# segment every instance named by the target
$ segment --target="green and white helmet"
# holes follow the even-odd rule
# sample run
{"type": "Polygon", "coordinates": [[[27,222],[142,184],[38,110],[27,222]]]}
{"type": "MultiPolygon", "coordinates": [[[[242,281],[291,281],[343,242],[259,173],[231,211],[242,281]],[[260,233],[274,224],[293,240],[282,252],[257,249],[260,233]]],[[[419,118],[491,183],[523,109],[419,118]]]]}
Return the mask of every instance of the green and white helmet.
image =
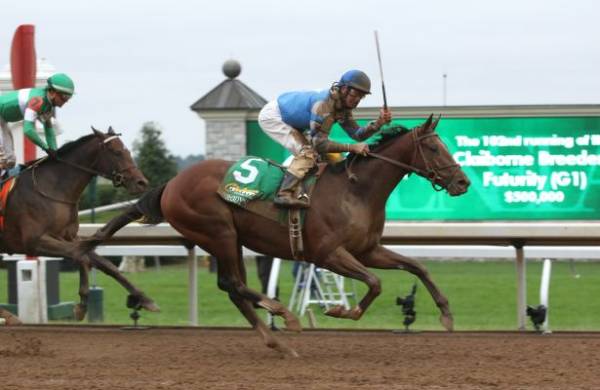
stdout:
{"type": "Polygon", "coordinates": [[[71,95],[74,93],[74,84],[71,78],[63,73],[57,73],[48,78],[47,83],[49,87],[59,92],[71,95]]]}

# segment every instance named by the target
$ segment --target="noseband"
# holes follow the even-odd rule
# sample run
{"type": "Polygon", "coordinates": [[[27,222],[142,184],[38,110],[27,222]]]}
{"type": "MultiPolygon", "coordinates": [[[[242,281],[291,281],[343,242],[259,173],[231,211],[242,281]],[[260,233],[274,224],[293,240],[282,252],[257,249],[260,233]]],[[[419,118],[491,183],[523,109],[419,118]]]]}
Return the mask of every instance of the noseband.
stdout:
{"type": "MultiPolygon", "coordinates": [[[[381,160],[403,169],[411,173],[415,173],[429,181],[435,191],[441,191],[448,188],[454,180],[456,175],[460,169],[460,165],[455,163],[440,167],[435,167],[428,159],[423,150],[422,140],[431,137],[439,137],[437,133],[432,132],[419,136],[415,130],[411,134],[413,143],[415,146],[413,155],[409,164],[404,163],[373,152],[367,152],[368,156],[381,160]],[[418,153],[425,164],[425,170],[419,168],[415,166],[415,161],[418,153]],[[447,169],[453,169],[452,174],[445,180],[441,177],[440,172],[447,169]]],[[[349,178],[357,178],[350,170],[351,161],[350,166],[346,166],[349,178]]]]}

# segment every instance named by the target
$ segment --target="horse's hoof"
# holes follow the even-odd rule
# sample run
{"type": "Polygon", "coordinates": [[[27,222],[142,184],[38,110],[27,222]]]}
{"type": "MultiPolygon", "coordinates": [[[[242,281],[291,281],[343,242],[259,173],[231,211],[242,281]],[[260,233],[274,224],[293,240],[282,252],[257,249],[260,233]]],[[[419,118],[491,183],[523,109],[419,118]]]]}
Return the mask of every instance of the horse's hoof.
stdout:
{"type": "Polygon", "coordinates": [[[0,309],[0,318],[4,319],[4,324],[7,326],[14,326],[21,325],[22,323],[20,319],[16,316],[10,312],[6,310],[0,309]]]}
{"type": "Polygon", "coordinates": [[[146,310],[152,312],[160,312],[160,308],[159,307],[154,301],[150,300],[146,301],[143,301],[142,305],[140,306],[146,310]]]}
{"type": "Polygon", "coordinates": [[[338,305],[331,308],[324,313],[325,315],[337,318],[343,318],[343,315],[346,311],[345,307],[341,305],[338,305]]]}
{"type": "Polygon", "coordinates": [[[159,312],[160,308],[155,304],[153,300],[149,298],[142,293],[137,294],[132,294],[128,295],[126,305],[128,308],[137,310],[144,309],[148,311],[155,312],[159,312]]]}
{"type": "Polygon", "coordinates": [[[83,305],[79,304],[76,304],[73,310],[74,316],[77,321],[81,321],[84,319],[87,312],[87,307],[83,305]]]}
{"type": "Polygon", "coordinates": [[[302,331],[302,327],[300,322],[296,317],[292,315],[294,317],[290,318],[286,318],[285,321],[285,329],[288,331],[299,333],[302,331]]]}
{"type": "Polygon", "coordinates": [[[350,318],[356,321],[357,321],[362,317],[363,313],[363,311],[361,307],[358,306],[353,309],[352,309],[351,313],[350,318]]]}
{"type": "Polygon", "coordinates": [[[299,358],[300,356],[295,350],[291,349],[289,349],[289,351],[283,356],[287,357],[294,358],[299,358]]]}
{"type": "Polygon", "coordinates": [[[447,314],[447,315],[442,314],[441,316],[440,314],[440,321],[441,323],[447,331],[453,331],[453,318],[451,314],[447,314]]]}
{"type": "Polygon", "coordinates": [[[269,347],[274,349],[281,353],[284,358],[298,358],[299,354],[293,349],[279,343],[276,343],[276,345],[268,345],[269,347]]]}

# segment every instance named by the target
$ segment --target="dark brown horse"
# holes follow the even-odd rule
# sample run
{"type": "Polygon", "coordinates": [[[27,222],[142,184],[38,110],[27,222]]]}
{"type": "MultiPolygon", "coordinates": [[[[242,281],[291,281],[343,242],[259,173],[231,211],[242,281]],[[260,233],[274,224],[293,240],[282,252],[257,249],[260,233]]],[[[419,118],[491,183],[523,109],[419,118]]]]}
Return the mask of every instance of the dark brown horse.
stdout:
{"type": "MultiPolygon", "coordinates": [[[[83,253],[79,251],[77,232],[79,228],[78,202],[83,191],[94,176],[98,175],[110,179],[114,186],[124,186],[130,194],[142,193],[147,187],[148,181],[135,165],[130,153],[112,128],[106,133],[95,130],[91,134],[64,145],[57,152],[57,159],[44,158],[30,163],[18,177],[9,197],[4,215],[4,229],[0,234],[0,253],[15,253],[38,256],[68,257],[76,261],[80,267],[80,302],[75,308],[76,319],[81,320],[85,315],[89,290],[88,277],[90,266],[96,267],[114,278],[126,288],[142,307],[154,311],[158,310],[156,305],[124,277],[112,263],[93,252],[83,253]]],[[[15,323],[16,319],[4,311],[4,316],[8,316],[8,322],[15,323]]]]}
{"type": "MultiPolygon", "coordinates": [[[[397,254],[381,246],[380,240],[384,226],[386,200],[401,179],[408,173],[416,173],[428,179],[437,190],[444,188],[453,196],[466,192],[470,183],[435,131],[438,122],[430,117],[424,124],[410,131],[384,136],[368,157],[350,156],[347,160],[327,169],[317,183],[312,194],[312,206],[307,212],[303,229],[305,257],[316,265],[367,284],[369,290],[357,306],[349,310],[340,305],[331,309],[326,314],[335,317],[358,320],[381,291],[380,280],[366,268],[403,269],[418,276],[430,293],[441,312],[441,322],[449,331],[454,326],[447,299],[432,280],[425,268],[414,260],[397,254]]],[[[185,237],[216,257],[218,262],[218,286],[229,294],[230,298],[255,329],[259,332],[268,346],[292,355],[296,353],[276,339],[255,312],[253,303],[265,308],[274,314],[283,316],[288,329],[300,330],[299,320],[281,304],[247,287],[241,247],[245,246],[257,252],[281,258],[292,258],[287,227],[225,202],[216,192],[232,161],[208,160],[197,164],[180,173],[163,187],[150,191],[132,207],[103,227],[88,243],[90,247],[106,239],[127,223],[144,215],[153,224],[165,219],[185,237]]]]}

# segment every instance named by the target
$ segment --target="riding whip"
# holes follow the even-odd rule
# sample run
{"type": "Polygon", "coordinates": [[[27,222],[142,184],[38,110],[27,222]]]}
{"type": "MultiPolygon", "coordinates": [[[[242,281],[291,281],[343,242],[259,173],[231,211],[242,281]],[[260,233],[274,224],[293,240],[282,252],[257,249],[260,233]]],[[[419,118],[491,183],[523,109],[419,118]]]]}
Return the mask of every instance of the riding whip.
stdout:
{"type": "Polygon", "coordinates": [[[379,43],[378,34],[377,30],[374,30],[375,41],[376,45],[378,61],[380,73],[381,82],[383,98],[384,103],[383,107],[386,111],[388,107],[387,102],[385,86],[384,81],[382,64],[380,47],[379,43]]]}

